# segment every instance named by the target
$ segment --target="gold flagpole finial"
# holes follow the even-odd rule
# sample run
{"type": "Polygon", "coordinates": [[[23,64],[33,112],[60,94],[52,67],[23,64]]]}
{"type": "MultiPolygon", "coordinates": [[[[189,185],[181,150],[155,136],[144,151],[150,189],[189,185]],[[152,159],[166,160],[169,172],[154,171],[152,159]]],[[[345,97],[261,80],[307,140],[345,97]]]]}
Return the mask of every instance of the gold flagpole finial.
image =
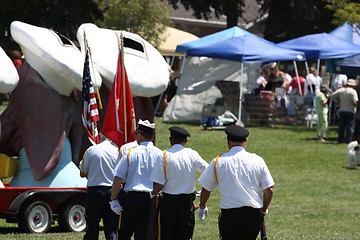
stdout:
{"type": "MultiPolygon", "coordinates": [[[[96,79],[95,73],[94,74],[95,91],[95,94],[98,101],[99,110],[103,108],[101,98],[99,91],[98,85],[96,79]]],[[[85,48],[89,53],[89,55],[91,63],[92,69],[95,71],[94,64],[93,64],[91,48],[90,47],[87,40],[85,30],[84,32],[84,40],[85,48]]]]}

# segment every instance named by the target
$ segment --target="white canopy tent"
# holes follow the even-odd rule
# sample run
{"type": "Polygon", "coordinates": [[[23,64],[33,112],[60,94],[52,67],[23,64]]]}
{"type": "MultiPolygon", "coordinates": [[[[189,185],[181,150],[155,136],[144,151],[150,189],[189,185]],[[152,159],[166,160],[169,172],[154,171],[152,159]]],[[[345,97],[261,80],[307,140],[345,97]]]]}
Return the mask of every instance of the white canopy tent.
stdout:
{"type": "Polygon", "coordinates": [[[187,42],[192,41],[199,39],[198,37],[190,33],[176,29],[177,28],[167,27],[167,28],[161,37],[165,40],[161,42],[158,48],[159,52],[164,56],[174,56],[185,55],[182,53],[175,53],[175,52],[177,45],[187,42]]]}

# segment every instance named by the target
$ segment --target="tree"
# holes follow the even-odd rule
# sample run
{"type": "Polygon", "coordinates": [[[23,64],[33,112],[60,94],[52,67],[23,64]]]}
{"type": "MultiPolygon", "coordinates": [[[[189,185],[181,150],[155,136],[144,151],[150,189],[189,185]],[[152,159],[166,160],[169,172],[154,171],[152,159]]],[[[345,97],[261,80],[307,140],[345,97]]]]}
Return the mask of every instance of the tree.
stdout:
{"type": "Polygon", "coordinates": [[[327,0],[325,1],[329,4],[326,5],[327,9],[334,11],[334,16],[333,23],[337,25],[341,25],[347,21],[350,25],[355,24],[359,24],[360,22],[360,4],[358,0],[357,1],[343,0],[327,0]]]}
{"type": "Polygon", "coordinates": [[[194,14],[198,19],[203,18],[208,20],[211,13],[214,12],[216,17],[223,15],[227,16],[227,28],[234,27],[232,26],[237,26],[238,22],[238,18],[242,16],[243,12],[243,9],[245,5],[244,0],[167,0],[176,10],[178,7],[177,3],[180,2],[184,6],[186,10],[192,9],[194,10],[194,14]]]}
{"type": "Polygon", "coordinates": [[[151,43],[156,46],[160,44],[162,40],[160,36],[170,24],[170,20],[168,6],[165,4],[156,0],[110,0],[107,8],[105,9],[103,27],[113,29],[123,30],[138,34],[151,43]]]}
{"type": "Polygon", "coordinates": [[[262,7],[262,11],[268,11],[269,15],[265,23],[264,38],[274,42],[279,42],[302,36],[309,34],[324,32],[328,32],[334,29],[335,25],[332,24],[333,16],[333,11],[325,8],[326,3],[322,0],[290,0],[286,1],[278,0],[266,0],[262,7]]]}
{"type": "Polygon", "coordinates": [[[14,42],[11,46],[10,35],[10,23],[17,20],[40,27],[50,28],[71,39],[76,39],[76,31],[81,24],[85,22],[93,22],[103,18],[103,15],[96,0],[79,0],[75,1],[69,0],[26,0],[21,1],[5,0],[1,0],[0,17],[0,43],[3,48],[9,47],[15,47],[14,42]]]}

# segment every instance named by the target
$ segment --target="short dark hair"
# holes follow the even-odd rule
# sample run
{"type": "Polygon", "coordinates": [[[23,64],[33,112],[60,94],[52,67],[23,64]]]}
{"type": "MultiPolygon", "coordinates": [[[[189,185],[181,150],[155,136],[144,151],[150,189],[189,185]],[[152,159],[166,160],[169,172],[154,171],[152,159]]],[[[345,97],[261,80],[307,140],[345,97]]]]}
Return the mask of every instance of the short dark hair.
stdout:
{"type": "Polygon", "coordinates": [[[137,128],[136,132],[142,135],[145,139],[150,140],[154,138],[154,131],[152,132],[145,131],[138,129],[137,128]]]}

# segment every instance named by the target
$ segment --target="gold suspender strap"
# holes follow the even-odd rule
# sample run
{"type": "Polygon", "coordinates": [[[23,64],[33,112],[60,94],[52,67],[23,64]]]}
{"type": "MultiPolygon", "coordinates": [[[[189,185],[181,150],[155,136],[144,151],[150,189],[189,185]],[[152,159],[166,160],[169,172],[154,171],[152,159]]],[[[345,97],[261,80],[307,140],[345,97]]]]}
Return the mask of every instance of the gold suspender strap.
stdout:
{"type": "Polygon", "coordinates": [[[218,183],[217,167],[218,161],[220,157],[222,154],[219,154],[216,158],[214,164],[214,174],[217,185],[218,183]]]}
{"type": "Polygon", "coordinates": [[[84,153],[81,166],[81,171],[86,174],[87,174],[85,171],[84,166],[85,158],[87,151],[87,149],[84,153]]]}
{"type": "Polygon", "coordinates": [[[162,151],[164,152],[164,177],[166,181],[166,177],[168,176],[166,176],[167,162],[167,157],[166,150],[162,151]]]}
{"type": "Polygon", "coordinates": [[[135,148],[130,148],[127,155],[127,159],[128,167],[130,164],[130,155],[131,151],[135,148]]]}
{"type": "Polygon", "coordinates": [[[123,146],[121,146],[118,150],[119,155],[119,159],[123,158],[122,157],[122,150],[123,146]]]}

